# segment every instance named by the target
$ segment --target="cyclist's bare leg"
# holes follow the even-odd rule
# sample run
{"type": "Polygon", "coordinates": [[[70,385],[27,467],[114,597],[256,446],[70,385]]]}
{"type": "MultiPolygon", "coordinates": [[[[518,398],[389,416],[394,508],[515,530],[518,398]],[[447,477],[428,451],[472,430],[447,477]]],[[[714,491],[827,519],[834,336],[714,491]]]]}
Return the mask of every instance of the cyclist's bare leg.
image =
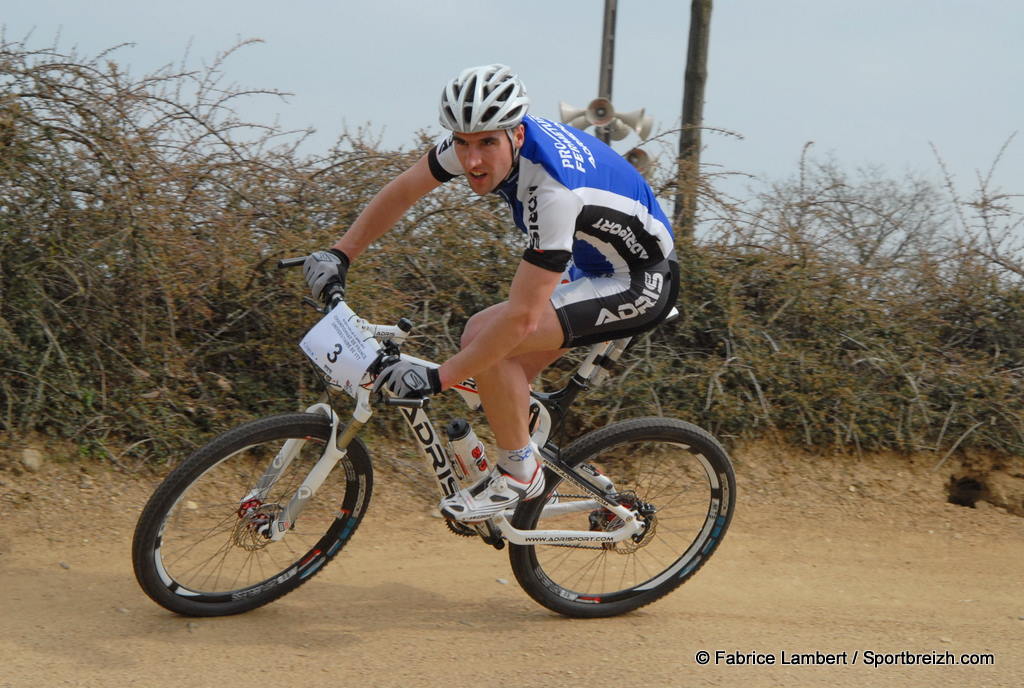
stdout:
{"type": "Polygon", "coordinates": [[[490,518],[524,500],[536,498],[542,494],[545,483],[544,473],[540,469],[540,458],[532,451],[528,425],[529,385],[539,370],[563,353],[559,348],[564,338],[557,316],[549,302],[545,311],[532,313],[533,329],[520,340],[522,330],[507,326],[516,322],[515,307],[506,302],[487,308],[471,318],[462,337],[462,351],[445,363],[459,372],[458,357],[479,362],[477,366],[466,365],[465,370],[472,370],[483,407],[500,452],[496,462],[501,471],[489,477],[486,484],[464,489],[443,499],[440,505],[441,514],[450,519],[472,522],[490,518]],[[501,339],[507,336],[517,336],[515,343],[501,339]]]}
{"type": "Polygon", "coordinates": [[[546,368],[567,352],[570,350],[568,348],[554,350],[534,352],[517,357],[523,368],[525,376],[529,383],[532,383],[537,376],[546,368]]]}
{"type": "MultiPolygon", "coordinates": [[[[542,316],[538,329],[526,338],[509,356],[475,375],[477,387],[484,410],[498,446],[502,449],[518,449],[529,444],[528,413],[530,383],[544,368],[565,353],[566,349],[557,348],[564,338],[557,316],[552,308],[542,316]]],[[[500,318],[505,304],[500,302],[471,317],[462,338],[461,345],[466,347],[492,318],[500,318]]]]}

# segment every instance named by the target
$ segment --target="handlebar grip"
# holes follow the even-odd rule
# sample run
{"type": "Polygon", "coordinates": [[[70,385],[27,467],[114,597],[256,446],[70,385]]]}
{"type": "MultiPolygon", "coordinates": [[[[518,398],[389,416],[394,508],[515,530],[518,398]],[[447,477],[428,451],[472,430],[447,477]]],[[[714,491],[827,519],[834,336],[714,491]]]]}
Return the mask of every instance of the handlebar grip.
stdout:
{"type": "Polygon", "coordinates": [[[414,408],[426,408],[429,402],[429,398],[415,399],[393,398],[387,398],[383,400],[385,406],[390,406],[414,408]]]}
{"type": "Polygon", "coordinates": [[[296,267],[302,266],[306,259],[305,255],[300,257],[288,258],[279,259],[277,266],[279,269],[296,267]]]}

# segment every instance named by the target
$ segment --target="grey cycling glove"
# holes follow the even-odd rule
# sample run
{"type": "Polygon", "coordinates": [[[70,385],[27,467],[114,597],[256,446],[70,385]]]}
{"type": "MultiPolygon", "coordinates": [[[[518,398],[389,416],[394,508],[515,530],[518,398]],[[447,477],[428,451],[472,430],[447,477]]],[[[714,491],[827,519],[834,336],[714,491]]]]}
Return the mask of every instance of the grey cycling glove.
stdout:
{"type": "Polygon", "coordinates": [[[350,262],[347,254],[337,249],[333,248],[325,251],[317,251],[308,256],[303,265],[304,275],[314,298],[324,300],[326,289],[333,285],[339,285],[341,296],[345,294],[346,277],[350,262]]]}
{"type": "Polygon", "coordinates": [[[382,388],[388,390],[400,398],[422,398],[442,391],[438,369],[400,359],[387,366],[380,372],[373,385],[373,392],[379,392],[382,388]]]}

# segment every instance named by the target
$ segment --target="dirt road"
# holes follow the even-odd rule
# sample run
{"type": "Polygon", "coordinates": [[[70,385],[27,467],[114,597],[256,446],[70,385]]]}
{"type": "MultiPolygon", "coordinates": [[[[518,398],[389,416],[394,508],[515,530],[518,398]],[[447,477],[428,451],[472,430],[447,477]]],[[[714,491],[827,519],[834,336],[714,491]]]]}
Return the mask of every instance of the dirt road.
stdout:
{"type": "Polygon", "coordinates": [[[505,553],[447,533],[424,499],[410,498],[396,473],[381,471],[368,517],[348,548],[313,581],[278,602],[244,616],[191,620],[167,613],[144,596],[133,579],[129,549],[135,517],[153,483],[117,473],[50,463],[37,474],[0,470],[0,688],[67,686],[424,686],[537,685],[738,686],[1024,686],[1024,520],[994,508],[970,509],[944,503],[940,476],[922,467],[893,473],[880,462],[792,459],[737,452],[739,499],[733,526],[718,552],[693,580],[660,602],[621,618],[592,621],[565,620],[534,604],[514,583],[505,553]],[[952,661],[958,665],[926,665],[931,660],[952,661]]]}

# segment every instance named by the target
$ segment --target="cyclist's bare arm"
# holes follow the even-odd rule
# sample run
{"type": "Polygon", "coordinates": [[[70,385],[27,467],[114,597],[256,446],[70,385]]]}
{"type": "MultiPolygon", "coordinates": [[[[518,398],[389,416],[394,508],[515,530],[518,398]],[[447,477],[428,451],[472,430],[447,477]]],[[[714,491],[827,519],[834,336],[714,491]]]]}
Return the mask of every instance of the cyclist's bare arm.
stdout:
{"type": "Polygon", "coordinates": [[[366,206],[356,220],[334,246],[345,253],[353,261],[374,241],[387,232],[414,203],[441,184],[430,172],[427,156],[425,156],[382,188],[366,206]]]}

